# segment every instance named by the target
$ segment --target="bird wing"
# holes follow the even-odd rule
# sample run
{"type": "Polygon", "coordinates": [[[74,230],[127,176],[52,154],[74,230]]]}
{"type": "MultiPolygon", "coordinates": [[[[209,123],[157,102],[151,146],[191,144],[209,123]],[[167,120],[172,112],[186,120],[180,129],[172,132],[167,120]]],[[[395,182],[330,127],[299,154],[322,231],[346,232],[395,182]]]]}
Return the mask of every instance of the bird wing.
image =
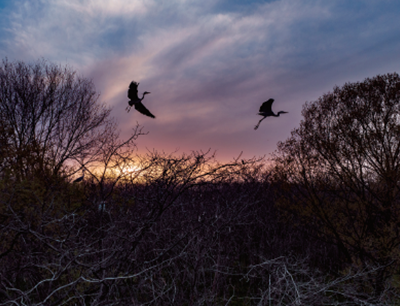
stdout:
{"type": "Polygon", "coordinates": [[[154,118],[156,117],[152,114],[151,113],[141,102],[139,102],[134,104],[136,110],[143,114],[152,118],[154,118]]]}
{"type": "Polygon", "coordinates": [[[73,181],[73,183],[76,183],[82,181],[84,177],[82,176],[78,178],[73,181]]]}
{"type": "Polygon", "coordinates": [[[272,104],[274,101],[274,99],[270,99],[266,101],[261,105],[259,112],[272,112],[272,104]]]}
{"type": "Polygon", "coordinates": [[[139,84],[134,81],[132,81],[129,86],[128,94],[128,98],[132,100],[138,100],[138,86],[139,84]]]}

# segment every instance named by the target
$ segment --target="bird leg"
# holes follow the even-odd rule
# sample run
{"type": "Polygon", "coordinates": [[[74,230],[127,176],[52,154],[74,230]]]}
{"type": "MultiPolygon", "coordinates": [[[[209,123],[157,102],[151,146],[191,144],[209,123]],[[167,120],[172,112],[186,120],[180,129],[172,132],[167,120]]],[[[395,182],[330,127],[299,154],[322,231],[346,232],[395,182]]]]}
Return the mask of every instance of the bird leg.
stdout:
{"type": "Polygon", "coordinates": [[[265,117],[261,119],[260,119],[258,123],[255,127],[254,130],[257,130],[260,124],[266,117],[265,117]]]}
{"type": "Polygon", "coordinates": [[[129,114],[129,110],[130,111],[132,106],[128,105],[126,108],[126,110],[129,114]]]}

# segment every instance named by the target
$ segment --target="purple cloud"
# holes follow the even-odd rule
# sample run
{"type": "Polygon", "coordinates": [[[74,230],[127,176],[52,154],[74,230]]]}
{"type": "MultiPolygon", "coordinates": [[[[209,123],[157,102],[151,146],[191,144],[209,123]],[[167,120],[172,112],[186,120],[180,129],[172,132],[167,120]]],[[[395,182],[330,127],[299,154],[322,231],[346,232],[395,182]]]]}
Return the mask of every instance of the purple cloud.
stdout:
{"type": "Polygon", "coordinates": [[[139,152],[154,149],[170,152],[178,148],[182,152],[193,150],[217,150],[219,159],[229,159],[244,151],[244,157],[260,156],[275,151],[277,141],[285,140],[301,119],[301,108],[305,101],[314,100],[337,85],[350,81],[357,81],[377,74],[398,71],[400,42],[398,33],[400,5],[392,1],[369,1],[357,4],[347,1],[288,0],[247,2],[243,0],[231,5],[226,1],[175,0],[171,1],[119,1],[93,0],[44,1],[20,0],[15,5],[0,9],[3,19],[0,43],[3,47],[2,57],[29,61],[42,57],[61,64],[68,63],[81,74],[93,79],[105,102],[114,107],[113,114],[118,120],[122,135],[127,135],[138,121],[150,134],[138,140],[139,152]],[[146,90],[152,92],[142,102],[158,117],[154,120],[137,113],[124,113],[128,101],[126,93],[131,80],[140,81],[139,94],[146,90]],[[252,129],[259,119],[256,114],[260,105],[269,98],[275,98],[274,111],[285,110],[290,112],[281,117],[265,119],[257,132],[252,129]]]}

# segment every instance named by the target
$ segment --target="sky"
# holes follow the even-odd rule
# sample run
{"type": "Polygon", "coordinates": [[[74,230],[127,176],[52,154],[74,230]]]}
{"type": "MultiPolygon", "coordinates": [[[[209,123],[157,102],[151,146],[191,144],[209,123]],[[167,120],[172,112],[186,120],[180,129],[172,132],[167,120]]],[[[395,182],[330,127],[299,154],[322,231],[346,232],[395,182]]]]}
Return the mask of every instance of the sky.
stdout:
{"type": "Polygon", "coordinates": [[[128,137],[138,122],[148,134],[136,140],[139,153],[150,151],[185,153],[196,151],[215,151],[219,160],[228,161],[242,154],[242,158],[266,156],[275,151],[279,141],[285,141],[300,123],[302,107],[306,101],[314,101],[334,88],[348,82],[357,82],[376,75],[400,71],[400,1],[396,0],[209,0],[0,0],[0,57],[4,59],[29,62],[45,59],[53,63],[69,66],[82,76],[92,79],[100,96],[100,100],[112,108],[112,116],[117,120],[122,139],[128,137]],[[142,101],[157,119],[148,118],[133,110],[129,113],[125,112],[128,100],[127,89],[132,80],[139,82],[139,96],[144,91],[152,92],[142,101]],[[277,112],[283,110],[289,112],[277,118],[266,118],[257,131],[253,128],[261,117],[257,115],[260,105],[269,98],[274,98],[273,110],[277,112]]]}

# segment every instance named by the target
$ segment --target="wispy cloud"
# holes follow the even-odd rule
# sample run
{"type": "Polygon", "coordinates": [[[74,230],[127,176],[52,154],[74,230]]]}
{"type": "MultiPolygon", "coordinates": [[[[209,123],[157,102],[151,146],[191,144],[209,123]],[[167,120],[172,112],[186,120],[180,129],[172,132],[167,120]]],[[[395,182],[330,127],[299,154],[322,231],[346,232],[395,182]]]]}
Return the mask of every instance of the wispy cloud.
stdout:
{"type": "Polygon", "coordinates": [[[127,131],[136,120],[144,124],[152,132],[138,144],[144,147],[171,150],[179,147],[183,150],[215,148],[224,156],[232,156],[244,150],[247,156],[259,155],[273,151],[278,140],[284,140],[299,122],[301,106],[306,100],[315,99],[334,86],[366,77],[399,69],[399,22],[400,4],[387,0],[351,1],[294,0],[258,1],[194,0],[138,0],[134,1],[116,0],[20,0],[2,10],[2,36],[0,33],[1,55],[13,59],[32,60],[42,57],[55,62],[68,63],[84,75],[93,78],[105,101],[114,107],[114,114],[118,119],[122,131],[127,131]],[[146,90],[153,92],[143,101],[157,117],[155,121],[134,113],[124,114],[127,87],[132,79],[140,81],[139,92],[146,90]],[[256,115],[259,105],[270,97],[276,98],[275,110],[288,110],[289,114],[278,119],[265,120],[257,132],[252,129],[258,119],[256,115]]]}

